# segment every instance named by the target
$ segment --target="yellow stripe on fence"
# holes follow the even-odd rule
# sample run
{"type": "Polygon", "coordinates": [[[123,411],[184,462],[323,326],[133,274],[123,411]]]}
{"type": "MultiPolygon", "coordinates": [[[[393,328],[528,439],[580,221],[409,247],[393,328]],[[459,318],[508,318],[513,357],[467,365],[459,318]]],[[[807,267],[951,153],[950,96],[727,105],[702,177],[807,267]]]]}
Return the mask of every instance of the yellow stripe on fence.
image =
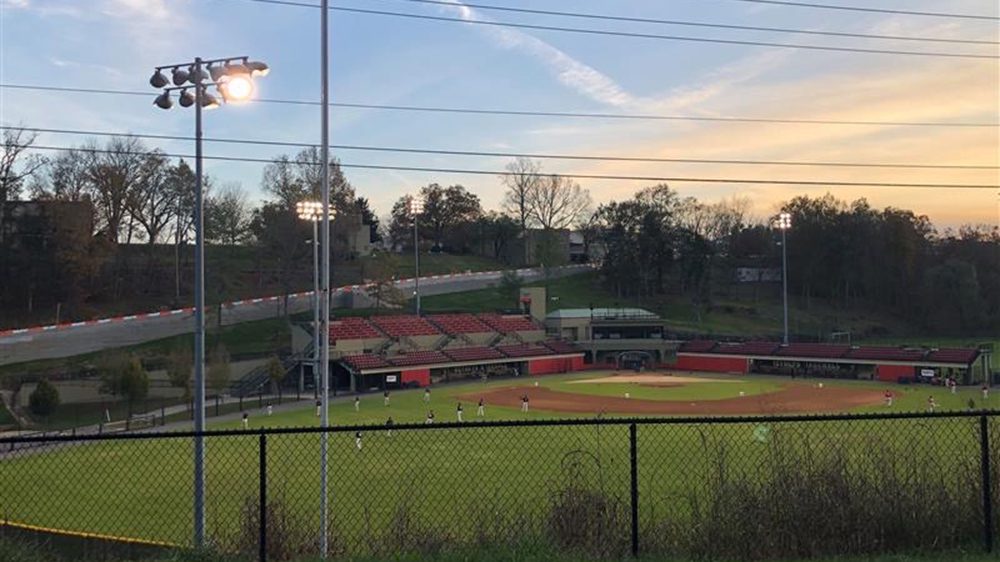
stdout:
{"type": "Polygon", "coordinates": [[[177,548],[182,548],[182,545],[168,542],[110,535],[81,531],[77,531],[53,528],[23,523],[2,520],[0,523],[0,529],[5,526],[28,531],[71,537],[108,541],[138,545],[143,546],[177,548]]]}

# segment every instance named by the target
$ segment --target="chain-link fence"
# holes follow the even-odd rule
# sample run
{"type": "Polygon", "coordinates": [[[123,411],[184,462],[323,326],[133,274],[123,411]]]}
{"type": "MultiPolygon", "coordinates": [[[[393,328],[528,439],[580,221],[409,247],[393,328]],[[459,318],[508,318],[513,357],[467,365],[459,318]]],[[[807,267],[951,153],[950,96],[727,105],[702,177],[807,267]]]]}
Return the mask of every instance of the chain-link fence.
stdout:
{"type": "MultiPolygon", "coordinates": [[[[544,549],[582,558],[625,558],[643,553],[681,558],[758,560],[921,551],[991,549],[997,524],[991,510],[1000,488],[996,451],[1000,451],[1000,413],[969,413],[684,419],[615,419],[348,427],[328,429],[328,549],[331,556],[425,554],[451,550],[544,549]]],[[[185,548],[193,545],[192,433],[125,433],[0,439],[0,518],[4,535],[76,538],[88,548],[185,548]]],[[[251,559],[291,560],[320,553],[320,428],[206,432],[206,541],[211,548],[251,559]]]]}

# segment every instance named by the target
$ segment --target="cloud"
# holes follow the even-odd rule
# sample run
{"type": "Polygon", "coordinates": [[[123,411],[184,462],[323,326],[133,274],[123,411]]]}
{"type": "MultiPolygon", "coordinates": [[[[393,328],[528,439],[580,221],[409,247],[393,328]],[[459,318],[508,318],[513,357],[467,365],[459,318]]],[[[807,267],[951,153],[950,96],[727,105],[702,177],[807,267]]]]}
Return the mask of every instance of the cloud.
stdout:
{"type": "MultiPolygon", "coordinates": [[[[703,123],[682,129],[652,129],[642,123],[603,128],[600,134],[581,135],[582,139],[598,137],[603,146],[617,146],[617,154],[716,159],[882,162],[930,164],[1000,165],[998,129],[989,128],[743,124],[739,123],[703,123]]],[[[782,81],[769,80],[746,85],[740,95],[723,98],[728,113],[769,117],[802,117],[823,120],[906,121],[997,121],[1000,108],[996,95],[997,69],[986,70],[980,62],[932,62],[918,66],[881,64],[820,74],[811,73],[782,81]]],[[[941,189],[815,187],[767,185],[755,186],[679,183],[673,186],[685,194],[711,199],[737,194],[752,196],[756,214],[766,214],[780,201],[804,193],[818,195],[829,191],[841,199],[867,198],[877,206],[894,205],[930,215],[938,224],[955,225],[967,222],[995,222],[995,191],[945,191],[941,189]]],[[[960,170],[618,163],[608,162],[573,166],[578,173],[864,182],[997,184],[997,170],[960,170]]],[[[640,184],[606,183],[591,189],[599,201],[628,197],[640,184]]]]}
{"type": "MultiPolygon", "coordinates": [[[[575,59],[566,53],[544,41],[516,29],[488,27],[482,30],[502,48],[510,50],[518,50],[542,62],[554,72],[560,82],[581,94],[592,99],[612,106],[621,107],[635,105],[637,100],[610,77],[591,67],[575,59]]],[[[455,5],[450,9],[456,10],[462,19],[468,21],[489,21],[470,8],[464,5],[458,0],[447,0],[455,5]]]]}

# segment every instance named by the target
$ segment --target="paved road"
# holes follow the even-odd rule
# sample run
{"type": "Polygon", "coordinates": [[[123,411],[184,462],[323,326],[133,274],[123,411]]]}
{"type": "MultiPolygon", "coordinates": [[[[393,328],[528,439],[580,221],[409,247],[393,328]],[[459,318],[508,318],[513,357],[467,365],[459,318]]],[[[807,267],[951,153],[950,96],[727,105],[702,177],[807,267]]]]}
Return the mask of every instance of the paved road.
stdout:
{"type": "MultiPolygon", "coordinates": [[[[189,308],[156,313],[143,314],[29,329],[0,332],[0,365],[52,358],[66,357],[111,348],[126,346],[186,333],[193,332],[193,309],[189,308]]],[[[221,307],[222,325],[228,325],[280,316],[286,307],[290,314],[312,310],[312,291],[281,297],[272,297],[227,303],[221,307]]],[[[495,285],[501,278],[501,271],[420,277],[420,294],[425,296],[468,291],[495,285]]],[[[338,307],[357,308],[369,305],[362,286],[336,288],[333,294],[333,306],[338,307]]],[[[589,266],[567,266],[551,271],[552,277],[562,277],[589,271],[589,266]]],[[[520,276],[529,282],[540,279],[544,274],[538,269],[519,269],[520,276]]],[[[402,280],[396,283],[406,293],[412,292],[413,280],[402,280]]],[[[217,322],[217,317],[210,313],[209,322],[217,322]]]]}

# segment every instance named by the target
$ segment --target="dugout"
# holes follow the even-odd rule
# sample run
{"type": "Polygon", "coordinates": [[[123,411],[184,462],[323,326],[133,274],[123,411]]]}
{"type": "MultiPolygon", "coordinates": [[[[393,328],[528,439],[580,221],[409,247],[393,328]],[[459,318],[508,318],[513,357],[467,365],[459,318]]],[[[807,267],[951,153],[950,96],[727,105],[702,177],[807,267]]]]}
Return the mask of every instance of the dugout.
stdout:
{"type": "Polygon", "coordinates": [[[697,340],[681,343],[673,368],[684,370],[741,374],[755,373],[777,375],[877,380],[889,382],[933,382],[952,377],[962,384],[970,384],[986,380],[988,355],[977,348],[945,348],[858,346],[830,344],[781,344],[777,342],[724,342],[697,340]]]}

